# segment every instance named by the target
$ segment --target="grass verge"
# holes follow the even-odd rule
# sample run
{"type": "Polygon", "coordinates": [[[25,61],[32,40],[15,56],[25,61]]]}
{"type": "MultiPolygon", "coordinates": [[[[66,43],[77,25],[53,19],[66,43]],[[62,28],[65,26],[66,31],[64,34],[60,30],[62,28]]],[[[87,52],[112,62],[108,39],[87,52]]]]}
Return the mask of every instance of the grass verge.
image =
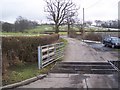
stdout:
{"type": "Polygon", "coordinates": [[[60,42],[64,42],[65,46],[69,43],[68,42],[66,39],[60,38],[59,40],[60,42]]]}
{"type": "Polygon", "coordinates": [[[2,82],[3,86],[6,85],[15,83],[28,79],[41,74],[45,74],[49,72],[51,68],[55,65],[55,62],[40,70],[39,71],[37,62],[35,63],[27,63],[20,65],[10,67],[8,71],[8,77],[4,80],[2,82]]]}

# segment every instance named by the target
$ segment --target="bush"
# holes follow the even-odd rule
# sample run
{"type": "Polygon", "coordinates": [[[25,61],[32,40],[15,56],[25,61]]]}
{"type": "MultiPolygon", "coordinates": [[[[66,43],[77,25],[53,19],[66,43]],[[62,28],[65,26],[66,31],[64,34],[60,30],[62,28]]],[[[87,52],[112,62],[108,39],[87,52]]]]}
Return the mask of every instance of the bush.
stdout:
{"type": "Polygon", "coordinates": [[[43,45],[50,44],[56,42],[57,42],[58,38],[59,38],[58,34],[51,34],[53,35],[38,36],[30,37],[24,36],[26,37],[3,37],[2,40],[2,50],[3,68],[4,66],[3,70],[3,74],[5,74],[8,67],[12,66],[13,65],[20,65],[21,63],[28,62],[36,62],[37,60],[37,56],[38,58],[37,54],[38,50],[37,52],[37,48],[39,45],[43,45]]]}
{"type": "Polygon", "coordinates": [[[98,41],[102,41],[102,35],[97,33],[91,32],[89,33],[87,33],[84,38],[84,39],[89,40],[98,41]]]}
{"type": "Polygon", "coordinates": [[[78,37],[77,36],[77,34],[75,30],[70,30],[69,35],[69,37],[74,38],[78,37]]]}

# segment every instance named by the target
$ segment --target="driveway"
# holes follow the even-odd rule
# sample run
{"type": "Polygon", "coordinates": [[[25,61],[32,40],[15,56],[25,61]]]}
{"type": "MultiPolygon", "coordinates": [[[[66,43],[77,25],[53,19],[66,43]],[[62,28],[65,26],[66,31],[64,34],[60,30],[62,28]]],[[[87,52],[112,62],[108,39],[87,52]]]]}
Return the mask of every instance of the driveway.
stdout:
{"type": "MultiPolygon", "coordinates": [[[[61,88],[63,90],[70,88],[74,88],[70,90],[81,88],[85,88],[85,90],[88,90],[88,88],[105,88],[103,90],[106,88],[118,88],[119,85],[118,80],[118,74],[114,68],[109,64],[108,64],[107,60],[117,60],[118,58],[114,56],[110,53],[103,52],[99,52],[94,49],[85,43],[75,39],[69,38],[65,38],[68,40],[68,44],[66,47],[65,53],[64,60],[56,65],[52,70],[52,71],[48,73],[48,74],[45,78],[36,81],[27,85],[24,85],[17,88],[40,88],[44,90],[43,88],[51,89],[52,90],[57,88],[61,88]],[[115,72],[105,73],[104,72],[105,69],[108,72],[112,70],[115,72]],[[84,73],[85,72],[87,73],[84,73]]],[[[98,89],[94,89],[96,90],[98,89]]]]}
{"type": "Polygon", "coordinates": [[[118,60],[118,57],[116,57],[109,52],[98,51],[93,48],[87,44],[81,41],[74,39],[70,38],[66,38],[68,42],[68,47],[67,45],[64,59],[63,63],[64,62],[107,62],[107,60],[118,60]]]}
{"type": "Polygon", "coordinates": [[[118,57],[120,57],[119,52],[120,52],[120,48],[117,48],[105,47],[103,43],[101,42],[97,42],[86,40],[85,43],[87,43],[90,47],[94,48],[97,52],[101,52],[105,53],[103,52],[107,53],[111,53],[112,55],[113,57],[114,55],[114,59],[116,56],[119,61],[118,57]]]}

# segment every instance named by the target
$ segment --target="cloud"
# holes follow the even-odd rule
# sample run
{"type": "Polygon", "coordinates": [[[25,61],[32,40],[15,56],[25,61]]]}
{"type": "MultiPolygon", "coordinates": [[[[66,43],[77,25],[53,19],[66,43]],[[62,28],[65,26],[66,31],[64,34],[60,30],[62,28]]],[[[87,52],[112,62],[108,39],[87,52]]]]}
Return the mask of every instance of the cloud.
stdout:
{"type": "Polygon", "coordinates": [[[1,4],[5,6],[2,6],[2,18],[0,18],[0,19],[8,21],[10,20],[15,21],[15,20],[18,16],[22,16],[27,18],[30,19],[45,19],[44,7],[42,7],[46,5],[44,5],[44,1],[42,0],[4,0],[0,3],[3,3],[1,4]]]}
{"type": "Polygon", "coordinates": [[[106,0],[91,0],[88,2],[87,0],[83,0],[85,1],[81,3],[83,3],[82,6],[81,10],[79,11],[80,15],[81,19],[82,18],[82,14],[81,11],[82,13],[82,8],[85,8],[85,20],[97,20],[95,19],[100,20],[113,20],[118,18],[118,1],[120,0],[108,0],[110,1],[106,0]],[[90,1],[93,1],[91,4],[90,1]]]}
{"type": "MultiPolygon", "coordinates": [[[[45,4],[44,0],[0,0],[0,6],[1,8],[2,6],[2,10],[0,7],[0,13],[1,11],[2,13],[0,17],[0,20],[11,22],[14,22],[18,16],[22,16],[27,18],[28,19],[35,20],[46,21],[46,13],[44,11],[45,4]]],[[[111,19],[117,19],[118,15],[118,10],[116,9],[118,9],[117,5],[119,0],[74,0],[75,3],[79,6],[80,6],[79,14],[80,14],[79,16],[82,20],[82,8],[85,8],[85,19],[87,20],[104,19],[106,20],[111,19]]]]}
{"type": "Polygon", "coordinates": [[[120,21],[120,2],[119,0],[118,11],[118,18],[120,21]]]}

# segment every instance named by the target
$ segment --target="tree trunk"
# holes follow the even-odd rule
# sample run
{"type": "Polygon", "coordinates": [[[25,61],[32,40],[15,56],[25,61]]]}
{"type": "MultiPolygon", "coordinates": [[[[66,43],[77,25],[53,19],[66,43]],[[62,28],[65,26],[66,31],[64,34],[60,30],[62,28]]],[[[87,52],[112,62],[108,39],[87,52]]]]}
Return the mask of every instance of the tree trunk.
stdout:
{"type": "Polygon", "coordinates": [[[59,25],[55,25],[55,33],[59,33],[59,25]]]}
{"type": "Polygon", "coordinates": [[[68,32],[67,33],[69,37],[70,31],[70,24],[68,22],[68,32]]]}
{"type": "Polygon", "coordinates": [[[82,39],[84,40],[85,37],[85,33],[84,26],[81,31],[82,39]]]}

